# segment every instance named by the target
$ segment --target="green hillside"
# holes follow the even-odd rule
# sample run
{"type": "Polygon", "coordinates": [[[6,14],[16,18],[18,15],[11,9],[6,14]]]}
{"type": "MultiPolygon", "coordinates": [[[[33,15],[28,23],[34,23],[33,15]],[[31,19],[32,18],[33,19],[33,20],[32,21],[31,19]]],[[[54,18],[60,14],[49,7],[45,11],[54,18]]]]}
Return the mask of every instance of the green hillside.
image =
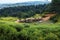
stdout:
{"type": "MultiPolygon", "coordinates": [[[[60,23],[55,23],[54,25],[53,23],[43,22],[43,23],[36,22],[36,23],[15,23],[14,21],[9,21],[9,20],[12,19],[11,16],[10,19],[9,18],[6,18],[7,20],[6,20],[2,18],[2,20],[0,19],[0,40],[60,40],[60,23]],[[9,19],[9,20],[8,19],[9,19]]],[[[14,19],[14,18],[13,18],[14,19]]]]}
{"type": "Polygon", "coordinates": [[[48,4],[40,5],[35,5],[25,6],[11,7],[0,9],[0,40],[60,40],[60,0],[52,0],[52,2],[48,4]]]}

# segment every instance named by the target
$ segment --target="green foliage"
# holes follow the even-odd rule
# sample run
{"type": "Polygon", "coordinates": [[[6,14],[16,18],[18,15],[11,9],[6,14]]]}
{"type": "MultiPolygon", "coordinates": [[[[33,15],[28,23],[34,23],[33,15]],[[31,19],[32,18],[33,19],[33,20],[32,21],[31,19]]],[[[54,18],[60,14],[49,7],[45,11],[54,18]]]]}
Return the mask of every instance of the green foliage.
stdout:
{"type": "Polygon", "coordinates": [[[50,12],[43,12],[42,15],[43,16],[49,13],[50,12]]]}
{"type": "Polygon", "coordinates": [[[36,14],[32,17],[36,18],[40,18],[42,16],[40,14],[36,14]]]}
{"type": "Polygon", "coordinates": [[[59,14],[60,12],[60,7],[59,3],[60,5],[60,0],[52,0],[51,7],[52,8],[50,8],[52,12],[54,11],[59,14]]]}
{"type": "Polygon", "coordinates": [[[46,23],[17,23],[11,22],[5,21],[7,22],[1,21],[0,22],[0,40],[59,40],[60,38],[60,23],[56,24],[54,24],[48,23],[50,24],[46,23]]]}
{"type": "Polygon", "coordinates": [[[33,6],[35,5],[27,6],[22,6],[12,7],[0,9],[0,16],[5,17],[12,17],[10,16],[14,17],[25,18],[27,18],[33,16],[33,15],[42,13],[46,5],[45,4],[43,5],[39,5],[33,6]]]}
{"type": "MultiPolygon", "coordinates": [[[[60,4],[60,1],[57,0],[54,0],[52,1],[52,6],[48,6],[48,5],[47,6],[46,5],[38,5],[38,6],[22,6],[22,7],[10,7],[10,8],[5,8],[5,9],[2,9],[0,10],[0,16],[5,16],[5,17],[8,16],[7,18],[2,18],[2,17],[0,18],[0,40],[60,40],[60,23],[55,23],[56,24],[48,23],[46,22],[46,23],[38,23],[36,22],[36,23],[16,23],[14,22],[15,20],[18,19],[18,18],[9,18],[9,16],[13,16],[13,17],[19,17],[19,18],[27,18],[27,17],[31,17],[32,16],[35,15],[34,17],[40,17],[40,15],[35,15],[35,14],[43,12],[45,9],[48,6],[48,9],[46,9],[46,10],[48,10],[49,8],[51,8],[51,11],[55,11],[59,13],[59,11],[60,9],[59,8],[60,6],[56,4],[60,4]],[[45,7],[46,6],[46,7],[45,7]],[[43,9],[44,9],[44,10],[43,9]]],[[[45,11],[45,12],[48,12],[48,11],[45,11]]],[[[43,13],[43,16],[45,13],[43,13]]],[[[49,5],[51,5],[49,4],[49,5]]],[[[52,18],[53,19],[53,18],[52,18]]],[[[58,19],[59,20],[59,19],[58,19]]],[[[54,20],[53,21],[54,21],[54,20]]]]}
{"type": "Polygon", "coordinates": [[[47,34],[45,40],[59,40],[58,36],[52,33],[48,33],[50,34],[47,34]]]}
{"type": "Polygon", "coordinates": [[[0,21],[12,21],[13,22],[17,20],[19,18],[15,17],[0,17],[0,21]]]}

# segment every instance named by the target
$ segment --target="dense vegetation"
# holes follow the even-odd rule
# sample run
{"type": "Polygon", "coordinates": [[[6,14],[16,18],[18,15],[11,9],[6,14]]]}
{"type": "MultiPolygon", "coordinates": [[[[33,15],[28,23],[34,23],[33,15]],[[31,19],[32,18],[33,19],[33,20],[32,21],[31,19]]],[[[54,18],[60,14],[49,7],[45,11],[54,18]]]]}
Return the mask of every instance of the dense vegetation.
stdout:
{"type": "Polygon", "coordinates": [[[51,9],[50,7],[51,11],[54,11],[58,13],[59,15],[60,11],[60,0],[52,0],[51,7],[51,9]]]}
{"type": "MultiPolygon", "coordinates": [[[[8,20],[6,20],[2,18],[0,19],[0,40],[60,40],[60,23],[56,23],[56,24],[48,23],[49,22],[39,23],[38,21],[37,23],[16,23],[14,21],[9,21],[9,18],[5,18],[8,19],[8,20]],[[2,19],[2,20],[1,20],[2,19]],[[4,21],[3,21],[4,20],[4,21]]],[[[10,20],[14,20],[14,18],[12,19],[11,17],[10,20]]]]}
{"type": "Polygon", "coordinates": [[[60,14],[59,15],[60,11],[60,1],[58,0],[52,0],[52,2],[48,4],[44,4],[36,5],[25,6],[21,6],[11,7],[0,9],[0,16],[6,17],[10,16],[14,17],[25,18],[31,17],[36,14],[41,14],[45,12],[54,12],[58,14],[59,16],[60,14]]]}
{"type": "MultiPolygon", "coordinates": [[[[58,0],[52,0],[52,3],[47,5],[43,5],[33,6],[25,6],[13,7],[5,8],[0,10],[0,40],[60,40],[60,24],[60,19],[57,19],[58,20],[59,20],[58,22],[54,23],[52,23],[54,20],[52,22],[48,21],[40,23],[39,22],[29,23],[18,23],[14,22],[19,18],[17,17],[22,18],[34,17],[40,17],[40,15],[38,16],[38,14],[44,13],[43,14],[43,16],[45,12],[56,12],[59,16],[60,11],[59,6],[60,8],[60,5],[57,4],[60,4],[60,1],[58,0]],[[35,14],[36,14],[36,15],[35,16],[35,14]],[[33,17],[33,15],[34,15],[34,16],[33,17]],[[10,17],[11,16],[13,17],[10,17]]],[[[52,19],[55,18],[54,16],[52,19]]],[[[60,18],[60,16],[58,17],[60,18]]]]}
{"type": "Polygon", "coordinates": [[[5,8],[0,10],[0,16],[8,17],[9,16],[15,17],[24,18],[30,17],[36,14],[41,14],[44,10],[46,8],[46,4],[41,5],[43,4],[39,5],[35,5],[27,6],[21,6],[13,7],[5,8]]]}

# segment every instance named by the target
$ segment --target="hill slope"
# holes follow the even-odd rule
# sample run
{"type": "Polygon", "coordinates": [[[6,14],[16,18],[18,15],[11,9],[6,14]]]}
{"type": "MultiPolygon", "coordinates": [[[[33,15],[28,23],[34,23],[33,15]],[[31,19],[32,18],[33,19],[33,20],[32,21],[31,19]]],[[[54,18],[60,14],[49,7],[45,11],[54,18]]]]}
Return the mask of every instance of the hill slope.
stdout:
{"type": "Polygon", "coordinates": [[[35,5],[43,4],[47,4],[51,2],[46,1],[48,2],[37,1],[33,1],[31,2],[26,2],[20,3],[8,4],[0,4],[0,9],[5,7],[9,7],[20,6],[24,6],[35,5]]]}

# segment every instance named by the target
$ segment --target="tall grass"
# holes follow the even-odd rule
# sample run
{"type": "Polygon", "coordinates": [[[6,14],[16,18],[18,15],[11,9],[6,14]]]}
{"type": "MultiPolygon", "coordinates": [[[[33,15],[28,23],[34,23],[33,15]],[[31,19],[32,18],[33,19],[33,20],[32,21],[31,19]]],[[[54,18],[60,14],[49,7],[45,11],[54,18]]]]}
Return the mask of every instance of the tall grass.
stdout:
{"type": "Polygon", "coordinates": [[[9,21],[1,20],[0,23],[0,40],[60,40],[60,23],[54,23],[56,24],[48,23],[37,23],[39,22],[35,23],[16,23],[13,21],[9,21]]]}

